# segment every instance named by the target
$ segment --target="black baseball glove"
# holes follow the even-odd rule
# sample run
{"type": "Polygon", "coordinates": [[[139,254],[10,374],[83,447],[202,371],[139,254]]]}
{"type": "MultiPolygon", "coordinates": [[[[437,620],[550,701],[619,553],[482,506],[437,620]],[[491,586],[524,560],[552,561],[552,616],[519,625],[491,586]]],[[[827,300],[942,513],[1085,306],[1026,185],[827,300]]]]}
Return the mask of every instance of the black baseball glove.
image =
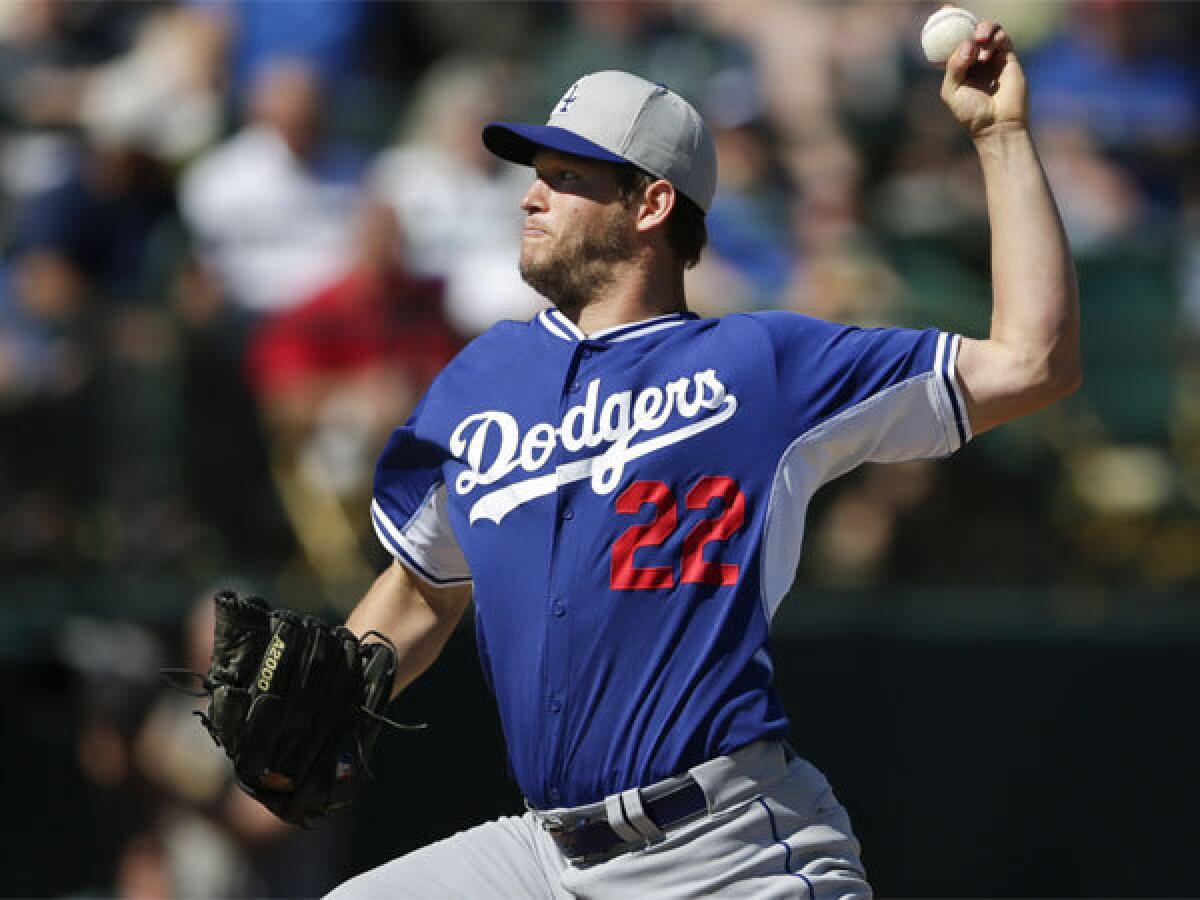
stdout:
{"type": "Polygon", "coordinates": [[[203,692],[210,700],[207,712],[197,712],[210,734],[232,759],[239,786],[286,822],[306,827],[351,803],[364,776],[371,776],[368,760],[382,723],[395,724],[381,715],[391,696],[395,671],[395,651],[388,640],[376,632],[379,642],[363,643],[344,626],[331,627],[320,620],[285,610],[272,610],[264,600],[223,590],[214,597],[216,617],[213,653],[203,692]]]}

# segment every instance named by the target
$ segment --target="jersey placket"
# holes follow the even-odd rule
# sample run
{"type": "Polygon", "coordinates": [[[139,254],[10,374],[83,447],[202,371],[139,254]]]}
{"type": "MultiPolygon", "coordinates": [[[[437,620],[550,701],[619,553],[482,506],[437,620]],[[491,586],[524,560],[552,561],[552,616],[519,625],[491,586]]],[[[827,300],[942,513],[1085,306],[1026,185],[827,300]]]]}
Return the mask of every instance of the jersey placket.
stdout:
{"type": "MultiPolygon", "coordinates": [[[[555,493],[555,518],[551,550],[549,587],[545,601],[546,635],[543,666],[545,681],[543,693],[544,715],[555,754],[546,796],[556,806],[563,795],[565,726],[570,700],[571,622],[572,605],[580,599],[571,595],[571,574],[562,563],[560,549],[564,543],[584,539],[577,531],[574,499],[579,489],[586,489],[586,483],[560,486],[555,493]]],[[[588,383],[585,371],[588,362],[599,350],[599,345],[582,340],[576,344],[562,380],[559,401],[559,422],[572,407],[583,403],[588,383]]],[[[557,467],[570,457],[559,440],[552,463],[557,467]]]]}

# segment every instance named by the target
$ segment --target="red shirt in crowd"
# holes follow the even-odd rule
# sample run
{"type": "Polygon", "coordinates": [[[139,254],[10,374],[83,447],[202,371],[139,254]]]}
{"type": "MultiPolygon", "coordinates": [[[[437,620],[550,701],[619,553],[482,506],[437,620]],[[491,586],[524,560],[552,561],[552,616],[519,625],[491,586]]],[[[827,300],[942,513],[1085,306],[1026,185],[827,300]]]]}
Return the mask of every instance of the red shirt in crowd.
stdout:
{"type": "Polygon", "coordinates": [[[252,385],[259,396],[277,394],[309,378],[353,375],[379,366],[399,369],[422,392],[462,345],[459,339],[446,323],[442,311],[443,286],[440,280],[416,278],[398,269],[384,273],[361,269],[352,272],[323,289],[305,303],[265,319],[252,337],[246,361],[252,385]]]}

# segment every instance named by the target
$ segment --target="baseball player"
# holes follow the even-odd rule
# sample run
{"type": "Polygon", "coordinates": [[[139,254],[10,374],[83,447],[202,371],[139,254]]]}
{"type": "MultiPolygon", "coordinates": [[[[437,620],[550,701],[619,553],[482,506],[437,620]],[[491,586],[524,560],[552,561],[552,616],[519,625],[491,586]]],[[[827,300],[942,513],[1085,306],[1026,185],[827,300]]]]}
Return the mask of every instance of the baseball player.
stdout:
{"type": "Polygon", "coordinates": [[[807,504],[818,487],[861,464],[946,456],[977,434],[1066,396],[1079,382],[1077,297],[1068,247],[1026,125],[1026,85],[1002,27],[985,21],[947,65],[942,97],[975,141],[985,177],[993,237],[994,311],[990,336],[979,341],[935,330],[857,329],[780,311],[701,319],[686,310],[682,273],[700,252],[717,173],[712,139],[700,115],[674,91],[623,72],[584,75],[556,103],[545,126],[494,123],[482,135],[493,154],[533,168],[520,255],[521,274],[555,304],[529,322],[501,322],[466,348],[437,378],[408,424],[394,432],[378,464],[372,514],[378,536],[396,558],[349,617],[352,631],[388,634],[398,649],[397,691],[434,661],[473,598],[482,666],[498,704],[513,772],[528,811],[468,830],[349,880],[333,897],[869,897],[870,891],[850,822],[822,775],[784,742],[789,725],[773,683],[767,629],[797,570],[807,504]]]}

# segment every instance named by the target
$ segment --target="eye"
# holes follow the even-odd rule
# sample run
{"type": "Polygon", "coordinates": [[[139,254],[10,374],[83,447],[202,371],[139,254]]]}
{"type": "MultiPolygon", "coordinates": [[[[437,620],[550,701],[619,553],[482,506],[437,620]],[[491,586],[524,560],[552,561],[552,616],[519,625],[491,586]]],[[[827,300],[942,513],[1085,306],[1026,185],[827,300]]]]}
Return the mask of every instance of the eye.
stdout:
{"type": "Polygon", "coordinates": [[[582,178],[578,171],[570,168],[554,167],[555,168],[535,169],[538,178],[551,187],[556,187],[571,184],[578,181],[582,178]]]}

